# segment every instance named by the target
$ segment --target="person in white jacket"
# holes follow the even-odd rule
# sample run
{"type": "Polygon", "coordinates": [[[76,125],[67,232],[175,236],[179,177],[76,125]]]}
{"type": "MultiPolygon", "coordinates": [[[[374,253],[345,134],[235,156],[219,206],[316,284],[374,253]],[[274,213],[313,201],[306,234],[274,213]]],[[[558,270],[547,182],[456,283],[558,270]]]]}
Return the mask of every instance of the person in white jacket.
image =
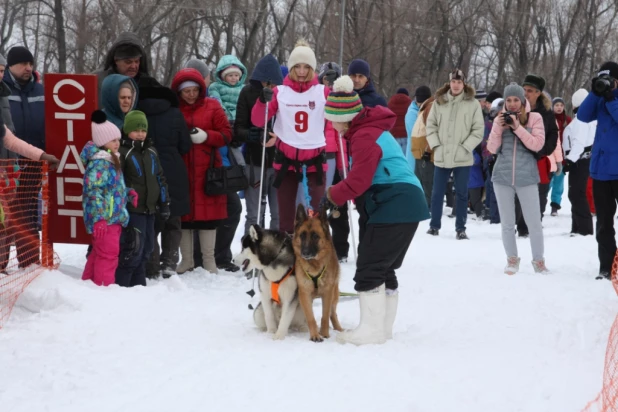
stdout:
{"type": "Polygon", "coordinates": [[[577,110],[589,93],[584,89],[579,89],[572,95],[572,103],[575,116],[573,120],[566,128],[564,132],[563,144],[566,160],[565,170],[569,173],[568,184],[568,196],[571,203],[572,221],[571,236],[582,235],[593,235],[593,221],[589,205],[586,196],[586,187],[590,172],[590,160],[597,124],[596,120],[589,123],[584,123],[577,118],[577,110]]]}

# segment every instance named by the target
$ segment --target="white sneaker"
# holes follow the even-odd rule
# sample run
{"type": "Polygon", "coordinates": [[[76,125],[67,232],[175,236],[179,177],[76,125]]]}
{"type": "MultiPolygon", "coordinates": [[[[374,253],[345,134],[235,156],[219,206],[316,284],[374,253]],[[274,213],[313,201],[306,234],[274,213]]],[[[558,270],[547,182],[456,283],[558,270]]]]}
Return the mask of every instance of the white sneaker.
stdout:
{"type": "Polygon", "coordinates": [[[396,290],[393,291],[389,290],[386,294],[385,319],[384,323],[385,333],[385,339],[392,339],[393,335],[393,328],[397,312],[398,302],[398,291],[396,290]]]}
{"type": "Polygon", "coordinates": [[[339,333],[336,339],[339,343],[351,343],[355,345],[374,344],[381,344],[386,342],[385,330],[386,302],[385,285],[383,284],[376,288],[366,292],[359,292],[360,312],[360,323],[356,329],[339,333]]]}
{"type": "Polygon", "coordinates": [[[549,274],[550,272],[547,268],[545,264],[545,261],[546,260],[542,259],[537,261],[533,260],[532,263],[533,268],[535,272],[536,273],[545,274],[549,274]]]}
{"type": "Polygon", "coordinates": [[[507,265],[504,270],[504,273],[508,275],[513,275],[518,272],[521,258],[517,257],[508,257],[507,260],[507,265]]]}

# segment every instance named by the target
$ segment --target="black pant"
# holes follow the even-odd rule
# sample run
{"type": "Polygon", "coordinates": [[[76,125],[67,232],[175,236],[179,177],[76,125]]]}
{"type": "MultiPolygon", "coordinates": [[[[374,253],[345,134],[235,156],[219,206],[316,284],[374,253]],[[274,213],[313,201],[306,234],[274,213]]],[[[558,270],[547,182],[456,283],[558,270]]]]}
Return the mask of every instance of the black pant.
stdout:
{"type": "Polygon", "coordinates": [[[365,194],[363,194],[356,198],[355,203],[356,209],[359,214],[359,220],[358,218],[359,228],[359,243],[357,252],[360,254],[360,250],[361,244],[365,235],[368,218],[365,207],[365,194]]]}
{"type": "Polygon", "coordinates": [[[126,287],[139,285],[146,286],[146,265],[154,248],[155,226],[155,215],[135,214],[131,213],[129,226],[124,229],[121,238],[121,248],[118,266],[115,276],[116,284],[126,287]],[[126,242],[127,231],[138,229],[139,243],[139,247],[136,249],[126,242]]]}
{"type": "Polygon", "coordinates": [[[568,196],[571,203],[572,221],[571,233],[586,235],[593,235],[593,221],[586,195],[587,182],[589,177],[589,171],[590,159],[581,159],[569,170],[568,187],[568,196]]]}
{"type": "Polygon", "coordinates": [[[600,264],[599,273],[611,273],[613,260],[616,253],[616,245],[614,225],[614,217],[616,212],[618,197],[618,180],[605,181],[601,181],[593,179],[593,190],[594,202],[597,214],[596,231],[596,237],[598,245],[598,255],[600,264]]]}
{"type": "MultiPolygon", "coordinates": [[[[347,258],[349,251],[349,244],[348,239],[350,231],[347,203],[337,209],[341,215],[337,218],[330,217],[329,222],[331,227],[333,243],[337,254],[338,259],[347,258]]],[[[338,169],[335,173],[333,181],[333,185],[341,181],[343,179],[339,174],[338,169]]]]}
{"type": "Polygon", "coordinates": [[[468,189],[469,196],[469,200],[472,211],[473,210],[477,217],[481,217],[484,207],[482,199],[483,192],[483,188],[481,187],[479,188],[474,188],[468,189]]]}
{"type": "Polygon", "coordinates": [[[21,269],[32,264],[40,264],[40,245],[38,229],[38,196],[41,188],[42,172],[41,165],[37,162],[21,159],[20,164],[21,171],[20,178],[20,185],[16,187],[15,201],[13,205],[15,221],[13,223],[18,262],[21,269]]]}
{"type": "Polygon", "coordinates": [[[175,270],[179,260],[179,248],[182,235],[181,230],[181,216],[170,216],[167,221],[163,221],[157,213],[155,220],[155,226],[154,249],[147,264],[147,277],[152,278],[158,277],[160,271],[166,269],[175,270]],[[161,233],[161,247],[159,244],[158,237],[161,233]]]}
{"type": "Polygon", "coordinates": [[[232,260],[231,246],[234,239],[237,228],[239,224],[242,212],[242,205],[238,193],[232,193],[227,195],[227,209],[228,217],[220,223],[217,229],[215,248],[215,260],[217,265],[223,265],[230,264],[232,260]]]}
{"type": "MultiPolygon", "coordinates": [[[[521,210],[521,205],[516,195],[516,211],[517,231],[519,235],[528,235],[529,231],[521,210]]],[[[542,219],[547,205],[549,190],[550,192],[550,184],[543,184],[539,183],[538,185],[540,202],[541,218],[542,219]]]]}
{"type": "Polygon", "coordinates": [[[398,288],[398,282],[394,271],[400,268],[412,240],[418,227],[419,223],[377,224],[368,224],[365,235],[359,246],[359,252],[355,277],[355,290],[360,292],[372,290],[384,283],[386,288],[394,290],[398,288]]]}

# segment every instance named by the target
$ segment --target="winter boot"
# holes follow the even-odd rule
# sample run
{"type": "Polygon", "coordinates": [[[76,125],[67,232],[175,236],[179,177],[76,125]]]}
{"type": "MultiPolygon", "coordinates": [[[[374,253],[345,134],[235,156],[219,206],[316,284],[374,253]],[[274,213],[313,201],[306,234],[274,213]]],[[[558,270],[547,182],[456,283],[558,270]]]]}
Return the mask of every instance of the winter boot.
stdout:
{"type": "Polygon", "coordinates": [[[466,232],[462,230],[463,231],[457,231],[456,238],[458,240],[469,240],[469,238],[466,233],[466,232]]]}
{"type": "Polygon", "coordinates": [[[209,272],[216,274],[218,273],[215,257],[216,229],[212,230],[200,230],[198,233],[201,248],[203,268],[209,272]]]}
{"type": "Polygon", "coordinates": [[[371,344],[380,344],[385,343],[386,339],[385,334],[386,298],[385,291],[385,285],[383,284],[367,292],[359,292],[360,312],[360,323],[356,329],[339,333],[336,338],[339,343],[351,343],[356,345],[371,344]]]}
{"type": "Polygon", "coordinates": [[[546,260],[542,259],[537,261],[533,260],[532,263],[533,268],[536,274],[537,273],[542,274],[546,274],[550,273],[545,264],[545,261],[546,260]]]}
{"type": "Polygon", "coordinates": [[[177,268],[177,273],[182,274],[191,271],[195,268],[194,264],[193,253],[194,242],[193,241],[193,231],[189,230],[183,229],[182,234],[180,245],[180,250],[182,259],[180,263],[177,268]]]}
{"type": "Polygon", "coordinates": [[[427,232],[427,234],[434,236],[438,236],[439,234],[439,229],[431,228],[430,226],[430,228],[427,232]]]}
{"type": "Polygon", "coordinates": [[[504,273],[508,275],[513,275],[518,272],[521,259],[518,257],[508,257],[507,260],[507,265],[504,270],[504,273]]]}
{"type": "Polygon", "coordinates": [[[387,340],[392,338],[393,327],[397,312],[398,302],[398,290],[394,290],[386,289],[386,300],[385,319],[384,326],[385,332],[385,336],[387,340]]]}

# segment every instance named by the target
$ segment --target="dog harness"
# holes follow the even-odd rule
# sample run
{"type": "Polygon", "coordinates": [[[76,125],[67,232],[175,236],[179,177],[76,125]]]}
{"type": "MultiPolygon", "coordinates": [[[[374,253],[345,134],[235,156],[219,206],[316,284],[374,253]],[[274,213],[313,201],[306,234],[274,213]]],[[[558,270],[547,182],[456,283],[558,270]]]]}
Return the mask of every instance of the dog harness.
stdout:
{"type": "Polygon", "coordinates": [[[281,305],[279,294],[278,292],[281,281],[282,282],[291,275],[294,271],[294,266],[292,266],[289,270],[279,281],[273,282],[271,284],[271,299],[279,305],[281,305]]]}
{"type": "Polygon", "coordinates": [[[303,267],[303,270],[308,278],[313,281],[313,282],[315,289],[318,289],[318,282],[322,277],[324,274],[327,267],[327,265],[325,265],[318,275],[314,276],[311,276],[303,267]]]}

